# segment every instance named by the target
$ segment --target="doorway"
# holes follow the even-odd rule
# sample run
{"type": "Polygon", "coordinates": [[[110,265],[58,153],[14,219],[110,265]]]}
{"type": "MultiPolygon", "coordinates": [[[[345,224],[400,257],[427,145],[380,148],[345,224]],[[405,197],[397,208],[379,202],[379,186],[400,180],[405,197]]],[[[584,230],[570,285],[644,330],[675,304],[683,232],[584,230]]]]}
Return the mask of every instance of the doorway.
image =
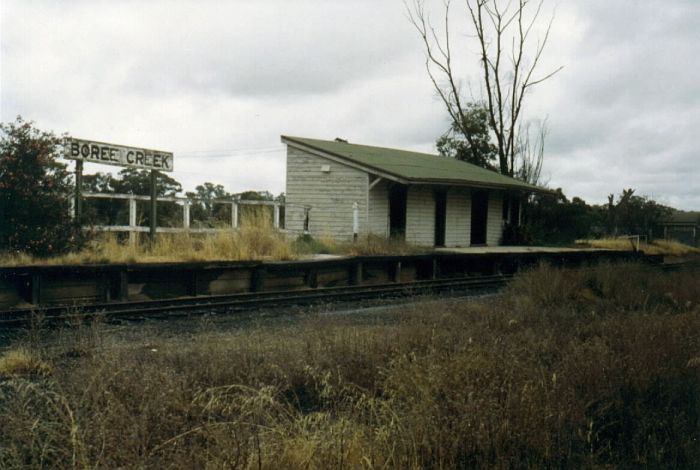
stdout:
{"type": "Polygon", "coordinates": [[[488,191],[482,190],[476,190],[472,192],[471,199],[471,219],[470,244],[473,246],[486,245],[487,226],[488,214],[488,191]]]}
{"type": "Polygon", "coordinates": [[[402,185],[394,185],[389,192],[389,236],[394,237],[405,239],[406,223],[406,213],[407,187],[402,185]]]}
{"type": "Polygon", "coordinates": [[[445,247],[446,216],[447,192],[443,189],[439,189],[434,191],[435,211],[434,245],[437,247],[445,247]]]}

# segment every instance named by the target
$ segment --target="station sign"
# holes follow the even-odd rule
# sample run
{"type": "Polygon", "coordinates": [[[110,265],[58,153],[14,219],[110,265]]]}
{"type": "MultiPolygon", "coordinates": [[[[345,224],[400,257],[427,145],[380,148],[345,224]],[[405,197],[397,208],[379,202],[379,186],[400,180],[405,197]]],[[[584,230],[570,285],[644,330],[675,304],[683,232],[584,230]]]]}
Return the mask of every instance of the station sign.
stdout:
{"type": "Polygon", "coordinates": [[[170,172],[174,171],[174,158],[173,153],[156,150],[132,147],[85,140],[68,137],[64,140],[63,149],[64,158],[94,163],[99,163],[127,167],[170,172]]]}

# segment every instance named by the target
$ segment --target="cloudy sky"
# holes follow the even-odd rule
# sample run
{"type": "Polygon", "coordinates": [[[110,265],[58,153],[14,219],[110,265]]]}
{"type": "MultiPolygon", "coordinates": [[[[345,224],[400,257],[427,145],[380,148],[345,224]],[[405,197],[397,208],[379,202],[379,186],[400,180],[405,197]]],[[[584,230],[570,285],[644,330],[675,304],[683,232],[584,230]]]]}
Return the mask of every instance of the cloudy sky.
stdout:
{"type": "MultiPolygon", "coordinates": [[[[176,177],[188,191],[205,180],[224,185],[231,193],[251,189],[283,192],[285,184],[284,150],[280,134],[330,139],[341,136],[351,142],[433,152],[435,139],[449,126],[448,118],[425,73],[423,48],[400,0],[87,1],[1,0],[0,112],[3,123],[20,114],[41,128],[88,139],[174,151],[176,177]]],[[[700,0],[545,0],[556,13],[542,72],[561,65],[565,68],[526,97],[527,119],[547,119],[549,130],[543,176],[548,185],[598,204],[627,186],[666,204],[685,209],[700,209],[700,157],[697,142],[700,131],[700,0]]],[[[475,49],[466,42],[457,53],[466,88],[477,68],[475,49]]],[[[469,36],[462,0],[453,5],[453,31],[463,39],[469,36]]],[[[115,169],[89,165],[89,172],[115,169]]],[[[470,85],[478,94],[478,81],[470,85]]]]}

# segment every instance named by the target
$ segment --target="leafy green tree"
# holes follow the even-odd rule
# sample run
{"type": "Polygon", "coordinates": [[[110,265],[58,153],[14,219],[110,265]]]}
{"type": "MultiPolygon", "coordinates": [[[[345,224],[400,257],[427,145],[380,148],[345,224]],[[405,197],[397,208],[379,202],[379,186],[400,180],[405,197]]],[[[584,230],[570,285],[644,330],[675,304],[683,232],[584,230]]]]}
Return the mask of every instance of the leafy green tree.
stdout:
{"type": "Polygon", "coordinates": [[[609,235],[617,235],[621,234],[634,235],[651,235],[653,228],[657,226],[662,219],[670,214],[673,209],[657,203],[651,199],[645,196],[636,196],[634,188],[623,189],[616,202],[613,194],[608,195],[607,214],[607,231],[609,235]]]}
{"type": "MultiPolygon", "coordinates": [[[[145,196],[150,195],[150,171],[131,168],[123,168],[116,178],[108,173],[97,173],[93,175],[83,175],[83,191],[113,194],[131,194],[145,196]]],[[[85,205],[86,216],[90,222],[95,224],[120,225],[128,223],[128,207],[124,200],[94,199],[88,201],[85,205]]],[[[158,226],[181,226],[182,210],[175,202],[159,202],[157,208],[158,226]]],[[[156,193],[158,197],[170,197],[175,196],[182,191],[181,183],[164,173],[159,172],[156,185],[156,193]]],[[[137,204],[137,223],[144,225],[149,225],[150,203],[140,200],[137,204]]]]}
{"type": "Polygon", "coordinates": [[[591,207],[582,199],[575,197],[570,201],[566,196],[559,187],[554,194],[538,194],[532,197],[524,209],[526,226],[535,244],[552,244],[557,245],[571,243],[577,239],[587,237],[590,233],[594,220],[591,207]]]}
{"type": "MultiPolygon", "coordinates": [[[[125,202],[120,200],[108,199],[95,199],[89,198],[83,200],[83,211],[85,220],[89,223],[96,225],[128,225],[128,208],[125,208],[125,202]]],[[[96,193],[116,193],[114,187],[117,180],[109,173],[103,173],[99,172],[94,174],[83,174],[82,191],[96,193]]]]}
{"type": "Polygon", "coordinates": [[[275,198],[271,192],[267,191],[259,191],[249,190],[234,194],[235,197],[239,200],[273,201],[275,198]]]}
{"type": "Polygon", "coordinates": [[[438,139],[436,143],[438,151],[441,155],[454,158],[497,171],[497,149],[491,142],[489,126],[489,116],[486,107],[475,103],[468,103],[459,119],[461,119],[461,123],[453,122],[449,130],[438,139]]]}
{"type": "Polygon", "coordinates": [[[195,187],[195,192],[188,192],[187,196],[191,201],[190,216],[195,225],[203,225],[212,227],[220,223],[230,223],[231,219],[231,213],[229,204],[217,204],[216,200],[233,200],[233,195],[229,194],[222,185],[206,182],[195,187]]]}
{"type": "Polygon", "coordinates": [[[57,161],[59,139],[52,133],[39,130],[30,122],[19,117],[13,122],[0,125],[0,249],[24,252],[41,256],[55,255],[79,248],[85,240],[80,224],[71,218],[71,200],[74,188],[66,165],[57,161]]]}
{"type": "MultiPolygon", "coordinates": [[[[117,193],[141,195],[150,195],[150,170],[141,170],[134,168],[125,168],[118,173],[119,178],[114,183],[114,188],[117,193]]],[[[182,191],[181,184],[173,178],[164,173],[159,172],[157,177],[156,192],[157,196],[162,197],[174,196],[182,191]]]]}

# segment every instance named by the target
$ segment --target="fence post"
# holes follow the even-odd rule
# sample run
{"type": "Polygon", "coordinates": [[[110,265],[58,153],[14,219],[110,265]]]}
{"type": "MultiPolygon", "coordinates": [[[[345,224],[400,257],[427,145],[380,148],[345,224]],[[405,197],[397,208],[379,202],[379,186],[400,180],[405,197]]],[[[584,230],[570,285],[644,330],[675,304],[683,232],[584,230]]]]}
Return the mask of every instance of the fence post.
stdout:
{"type": "Polygon", "coordinates": [[[187,230],[189,230],[190,226],[190,204],[189,200],[185,200],[183,206],[183,228],[187,230]]]}
{"type": "Polygon", "coordinates": [[[274,228],[278,229],[279,228],[280,216],[280,209],[279,204],[275,203],[274,206],[274,223],[273,221],[274,228]]]}
{"type": "Polygon", "coordinates": [[[135,244],[137,235],[136,228],[136,200],[133,196],[129,198],[129,225],[130,229],[129,234],[129,241],[131,245],[135,244]]]}
{"type": "Polygon", "coordinates": [[[238,203],[234,201],[234,202],[231,203],[231,210],[232,226],[233,230],[238,228],[238,203]]]}

